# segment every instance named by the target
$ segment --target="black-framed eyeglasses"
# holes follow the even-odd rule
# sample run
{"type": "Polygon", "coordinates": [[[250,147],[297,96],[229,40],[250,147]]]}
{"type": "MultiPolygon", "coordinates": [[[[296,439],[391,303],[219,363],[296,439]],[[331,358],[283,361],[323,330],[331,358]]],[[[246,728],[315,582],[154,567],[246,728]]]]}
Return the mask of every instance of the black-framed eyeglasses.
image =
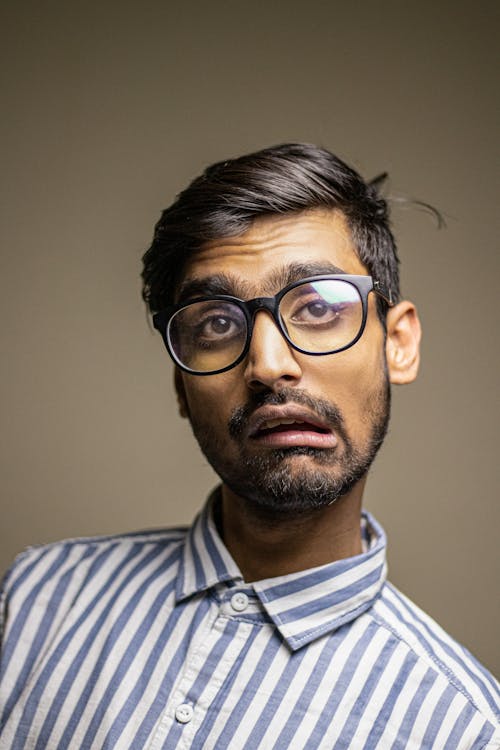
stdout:
{"type": "Polygon", "coordinates": [[[216,374],[229,370],[243,360],[249,349],[256,313],[261,310],[267,311],[290,346],[302,353],[314,356],[337,353],[354,345],[362,335],[366,324],[368,307],[368,294],[372,291],[384,298],[390,307],[394,302],[378,281],[369,276],[343,274],[339,275],[324,275],[305,278],[288,285],[272,297],[259,297],[245,301],[229,295],[202,296],[180,304],[172,305],[152,316],[154,327],[161,333],[167,349],[174,362],[184,371],[198,375],[216,374]]]}

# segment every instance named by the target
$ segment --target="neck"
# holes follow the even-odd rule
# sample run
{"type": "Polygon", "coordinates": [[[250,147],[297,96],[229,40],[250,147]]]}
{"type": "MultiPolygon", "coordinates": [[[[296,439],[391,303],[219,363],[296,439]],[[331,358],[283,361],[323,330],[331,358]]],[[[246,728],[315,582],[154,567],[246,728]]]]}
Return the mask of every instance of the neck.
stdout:
{"type": "Polygon", "coordinates": [[[332,505],[290,518],[271,516],[264,513],[252,503],[232,492],[225,484],[222,488],[221,531],[226,546],[241,571],[246,582],[250,582],[283,575],[315,567],[359,554],[362,550],[360,526],[361,502],[365,479],[359,481],[350,493],[335,501],[332,505]]]}

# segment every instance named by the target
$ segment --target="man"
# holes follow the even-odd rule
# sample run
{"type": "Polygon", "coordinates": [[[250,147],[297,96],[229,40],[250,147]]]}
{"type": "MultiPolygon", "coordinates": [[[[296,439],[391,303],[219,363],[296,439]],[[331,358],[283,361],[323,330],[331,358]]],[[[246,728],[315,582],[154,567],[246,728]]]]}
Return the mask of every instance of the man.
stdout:
{"type": "Polygon", "coordinates": [[[496,682],[466,651],[385,580],[385,532],[360,506],[367,473],[385,435],[389,418],[390,384],[412,382],[418,370],[420,327],[414,304],[399,299],[398,262],[384,200],[349,167],[325,150],[302,144],[286,144],[209,167],[162,215],[143,263],[144,296],[175,365],[175,384],[181,414],[188,418],[202,450],[222,481],[191,528],[68,541],[28,551],[17,560],[5,582],[5,626],[2,662],[2,748],[152,748],[193,748],[355,748],[500,748],[496,682]]]}

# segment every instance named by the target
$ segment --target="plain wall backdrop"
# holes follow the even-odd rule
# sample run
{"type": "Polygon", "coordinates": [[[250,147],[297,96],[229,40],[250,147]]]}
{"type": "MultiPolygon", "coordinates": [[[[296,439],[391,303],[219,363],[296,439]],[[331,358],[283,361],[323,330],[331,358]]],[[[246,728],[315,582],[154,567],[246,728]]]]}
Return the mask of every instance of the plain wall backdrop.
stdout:
{"type": "Polygon", "coordinates": [[[172,369],[159,337],[150,331],[140,297],[140,260],[161,210],[208,163],[279,142],[300,139],[325,145],[369,177],[388,169],[390,196],[414,196],[437,206],[446,216],[447,228],[441,231],[426,213],[395,204],[393,217],[400,250],[404,294],[417,303],[424,327],[422,371],[416,384],[395,390],[391,430],[368,484],[366,504],[389,532],[389,577],[494,671],[500,666],[498,654],[498,381],[498,174],[494,168],[498,127],[496,56],[498,17],[494,2],[265,2],[142,2],[62,3],[3,3],[0,76],[2,80],[1,150],[2,274],[2,568],[25,546],[67,537],[189,523],[215,481],[184,420],[178,417],[172,389],[172,369]]]}

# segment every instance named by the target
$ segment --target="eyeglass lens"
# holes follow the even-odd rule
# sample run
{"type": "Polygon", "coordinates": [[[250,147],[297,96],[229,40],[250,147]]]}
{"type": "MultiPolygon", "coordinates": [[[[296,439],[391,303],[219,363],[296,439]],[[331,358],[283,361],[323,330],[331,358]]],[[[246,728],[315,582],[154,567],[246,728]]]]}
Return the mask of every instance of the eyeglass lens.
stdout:
{"type": "MultiPolygon", "coordinates": [[[[363,307],[359,292],[353,284],[339,279],[330,279],[301,284],[288,291],[281,299],[279,306],[279,315],[282,327],[292,343],[305,352],[316,354],[332,352],[348,346],[358,335],[363,321],[363,307]]],[[[214,299],[196,302],[188,305],[177,312],[170,320],[168,333],[169,343],[178,362],[194,371],[207,373],[228,367],[236,361],[243,351],[247,338],[247,320],[243,311],[235,302],[214,299]]]]}

